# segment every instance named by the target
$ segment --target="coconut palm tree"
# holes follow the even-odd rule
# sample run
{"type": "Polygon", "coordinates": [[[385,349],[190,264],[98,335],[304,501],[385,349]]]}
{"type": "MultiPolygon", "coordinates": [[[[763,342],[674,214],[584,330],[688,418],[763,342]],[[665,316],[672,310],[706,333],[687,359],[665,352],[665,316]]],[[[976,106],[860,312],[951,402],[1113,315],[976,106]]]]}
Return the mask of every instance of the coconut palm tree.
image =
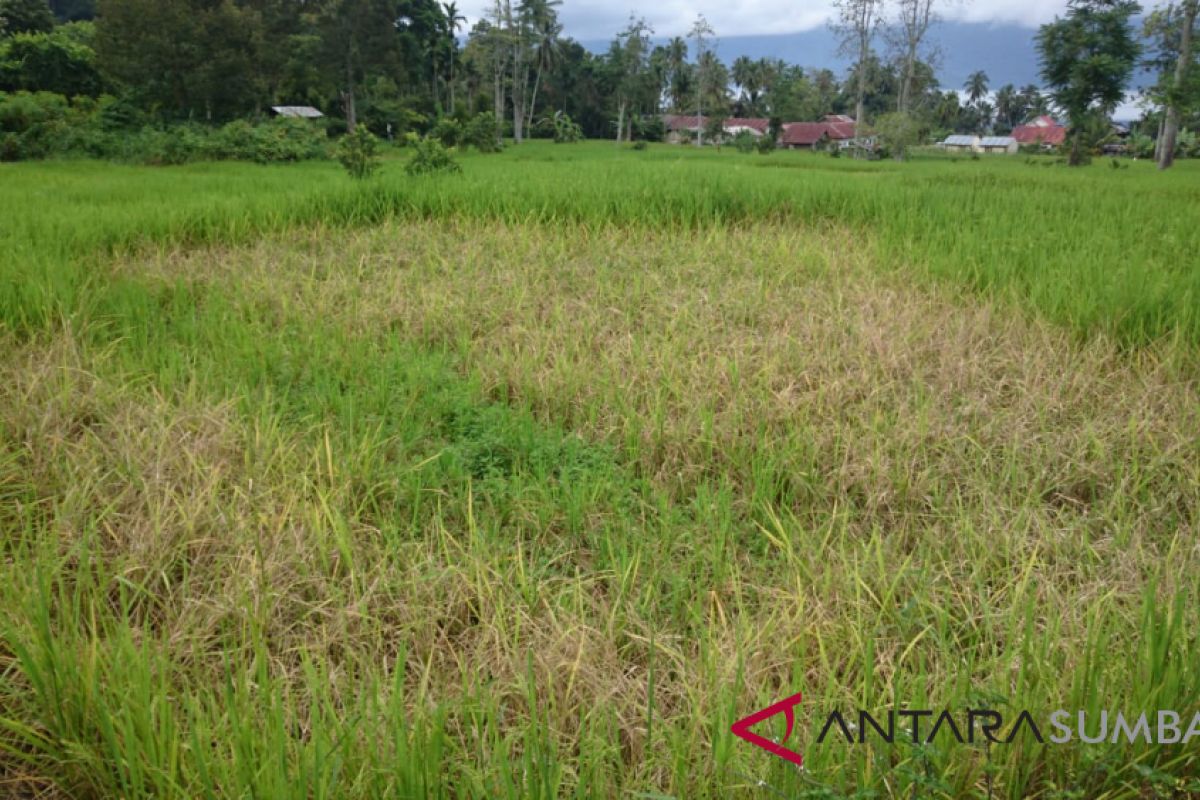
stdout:
{"type": "Polygon", "coordinates": [[[445,21],[446,31],[449,35],[449,73],[450,107],[452,113],[455,108],[455,55],[457,48],[457,33],[466,22],[466,18],[460,14],[456,3],[452,0],[442,4],[445,21]]]}
{"type": "Polygon", "coordinates": [[[980,100],[987,96],[989,87],[988,86],[989,79],[985,71],[980,70],[973,73],[968,77],[963,88],[967,92],[969,103],[973,105],[978,105],[980,100]]]}
{"type": "Polygon", "coordinates": [[[1023,115],[1020,97],[1015,87],[1011,84],[1007,84],[996,92],[995,105],[998,126],[1002,126],[1002,132],[1006,133],[1012,130],[1018,123],[1018,118],[1023,115]]]}
{"type": "Polygon", "coordinates": [[[687,64],[688,48],[687,42],[681,37],[676,36],[669,41],[666,46],[666,66],[669,74],[668,94],[670,95],[673,111],[683,111],[685,99],[690,91],[688,76],[689,65],[687,64]]]}
{"type": "Polygon", "coordinates": [[[533,89],[527,115],[527,127],[532,127],[536,104],[536,100],[543,73],[555,63],[561,51],[559,38],[563,29],[558,20],[556,8],[562,5],[561,0],[528,0],[529,17],[533,39],[534,59],[537,66],[533,89]]]}

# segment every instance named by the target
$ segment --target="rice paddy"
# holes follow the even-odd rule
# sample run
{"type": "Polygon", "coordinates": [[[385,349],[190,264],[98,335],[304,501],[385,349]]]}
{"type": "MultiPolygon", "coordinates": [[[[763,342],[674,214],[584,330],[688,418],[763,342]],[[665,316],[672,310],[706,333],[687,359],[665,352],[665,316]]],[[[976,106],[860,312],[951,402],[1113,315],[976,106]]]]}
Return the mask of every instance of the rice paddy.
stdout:
{"type": "Polygon", "coordinates": [[[863,163],[790,152],[763,157],[662,146],[638,153],[608,144],[518,146],[498,156],[465,156],[462,176],[408,178],[397,162],[360,187],[329,165],[138,168],[75,161],[0,167],[0,793],[21,797],[803,797],[1138,798],[1200,795],[1200,752],[1191,744],[1052,745],[1021,735],[1008,744],[815,741],[828,712],[906,708],[1030,710],[1040,721],[1053,709],[1200,712],[1200,390],[1199,174],[1190,162],[1162,175],[1147,164],[1068,170],[1037,158],[863,163]],[[803,771],[732,736],[734,720],[799,691],[794,748],[804,754],[803,771]]]}

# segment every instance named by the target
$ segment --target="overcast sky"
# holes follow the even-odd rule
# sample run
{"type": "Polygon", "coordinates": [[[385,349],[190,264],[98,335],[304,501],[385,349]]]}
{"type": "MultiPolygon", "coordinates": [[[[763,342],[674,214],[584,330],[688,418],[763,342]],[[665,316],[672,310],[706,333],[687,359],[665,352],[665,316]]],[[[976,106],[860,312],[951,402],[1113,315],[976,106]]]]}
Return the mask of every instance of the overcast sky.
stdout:
{"type": "MultiPolygon", "coordinates": [[[[653,3],[604,0],[564,0],[559,10],[567,35],[578,40],[609,39],[624,26],[632,12],[647,19],[658,37],[685,35],[698,13],[704,14],[716,31],[718,37],[801,32],[824,26],[834,12],[831,0],[657,0],[653,3]]],[[[1013,23],[1033,28],[1051,20],[1066,8],[1066,0],[942,0],[942,16],[950,21],[1013,23]]],[[[459,5],[472,24],[493,5],[489,0],[460,0],[459,5]]]]}

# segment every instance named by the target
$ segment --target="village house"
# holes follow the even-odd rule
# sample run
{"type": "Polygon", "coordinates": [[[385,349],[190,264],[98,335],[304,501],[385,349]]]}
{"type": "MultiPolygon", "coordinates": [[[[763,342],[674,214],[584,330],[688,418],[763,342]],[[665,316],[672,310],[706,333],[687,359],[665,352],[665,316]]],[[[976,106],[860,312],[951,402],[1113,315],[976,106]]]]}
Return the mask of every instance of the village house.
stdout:
{"type": "Polygon", "coordinates": [[[663,120],[666,131],[666,141],[673,144],[695,141],[698,133],[703,133],[709,122],[708,117],[689,114],[687,115],[664,115],[663,120]]]}
{"type": "Polygon", "coordinates": [[[807,149],[816,150],[834,147],[845,149],[855,141],[855,125],[852,119],[843,115],[830,115],[821,122],[799,122],[784,124],[779,145],[786,149],[807,149]]]}
{"type": "Polygon", "coordinates": [[[982,137],[974,135],[951,135],[938,145],[947,152],[960,152],[994,154],[1015,154],[1019,152],[1019,145],[1016,139],[1010,136],[996,136],[982,137]]]}
{"type": "Polygon", "coordinates": [[[811,150],[824,149],[829,146],[831,140],[829,124],[821,122],[797,122],[784,124],[779,144],[782,148],[791,150],[798,149],[807,149],[811,150]]]}
{"type": "Polygon", "coordinates": [[[1010,155],[1019,153],[1019,144],[1015,138],[1010,136],[994,136],[990,137],[981,137],[979,144],[979,151],[983,153],[996,154],[1008,154],[1010,155]]]}
{"type": "MultiPolygon", "coordinates": [[[[845,115],[828,115],[819,122],[790,122],[783,125],[776,144],[786,149],[827,149],[833,147],[844,149],[856,144],[854,119],[845,115]]],[[[706,131],[711,118],[692,114],[674,115],[664,115],[663,119],[667,142],[676,144],[696,141],[698,131],[706,131]]],[[[729,118],[722,121],[722,138],[728,140],[745,133],[758,139],[770,133],[770,121],[765,118],[729,118]]]]}
{"type": "Polygon", "coordinates": [[[742,133],[748,133],[756,138],[760,138],[768,133],[770,125],[769,120],[764,118],[729,118],[723,121],[723,131],[726,137],[732,138],[742,133]]]}
{"type": "Polygon", "coordinates": [[[1027,124],[1016,127],[1012,132],[1012,136],[1020,146],[1038,146],[1049,150],[1060,145],[1066,140],[1067,129],[1052,118],[1044,115],[1038,117],[1027,124]]]}
{"type": "Polygon", "coordinates": [[[980,137],[972,135],[950,135],[939,145],[942,149],[948,152],[978,152],[980,137]]]}

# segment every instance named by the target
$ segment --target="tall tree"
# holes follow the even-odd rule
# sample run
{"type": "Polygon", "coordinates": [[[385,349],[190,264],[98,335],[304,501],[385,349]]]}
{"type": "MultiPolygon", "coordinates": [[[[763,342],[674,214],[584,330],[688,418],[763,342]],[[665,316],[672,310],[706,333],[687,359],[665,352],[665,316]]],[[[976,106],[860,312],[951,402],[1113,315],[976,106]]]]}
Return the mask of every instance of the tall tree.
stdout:
{"type": "Polygon", "coordinates": [[[448,60],[449,64],[449,88],[450,108],[452,113],[456,108],[455,90],[456,86],[455,64],[458,48],[457,35],[462,25],[466,22],[466,18],[460,14],[456,3],[452,1],[442,3],[445,28],[445,32],[449,40],[448,60]]]}
{"type": "Polygon", "coordinates": [[[740,99],[745,109],[746,116],[753,116],[757,109],[758,96],[761,91],[761,64],[743,55],[735,59],[731,68],[731,77],[742,93],[740,99]]]}
{"type": "Polygon", "coordinates": [[[1190,96],[1191,73],[1195,71],[1193,48],[1197,15],[1200,8],[1200,0],[1185,0],[1178,8],[1173,3],[1166,9],[1154,13],[1160,17],[1166,43],[1164,57],[1174,56],[1172,75],[1162,93],[1164,104],[1162,126],[1156,150],[1158,168],[1164,170],[1173,167],[1183,109],[1195,98],[1190,96]]]}
{"type": "Polygon", "coordinates": [[[1015,127],[1023,117],[1025,112],[1022,106],[1021,98],[1015,87],[1011,84],[1006,84],[997,91],[995,106],[999,132],[1007,134],[1015,127]]]}
{"type": "Polygon", "coordinates": [[[46,33],[54,28],[54,16],[46,0],[0,0],[0,34],[9,35],[24,33],[46,33]]]}
{"type": "Polygon", "coordinates": [[[672,110],[678,112],[683,111],[691,82],[691,71],[687,62],[688,52],[688,44],[683,38],[676,36],[671,39],[665,47],[665,64],[667,71],[667,87],[666,91],[672,110]]]}
{"type": "Polygon", "coordinates": [[[1042,76],[1050,88],[1054,103],[1065,112],[1070,122],[1072,142],[1068,162],[1074,167],[1083,163],[1082,141],[1087,122],[1097,114],[1109,114],[1121,102],[1140,53],[1140,48],[1130,24],[1131,19],[1142,10],[1140,5],[1132,0],[1071,0],[1066,15],[1042,27],[1037,38],[1042,66],[1042,76]]]}
{"type": "Polygon", "coordinates": [[[227,2],[213,3],[202,0],[101,0],[95,38],[98,66],[147,107],[156,106],[171,115],[209,120],[225,119],[255,110],[264,94],[256,66],[261,44],[261,17],[254,9],[227,2]]]}
{"type": "Polygon", "coordinates": [[[535,78],[526,121],[527,127],[532,127],[534,115],[536,111],[537,96],[544,74],[554,63],[558,57],[562,28],[557,15],[557,7],[561,6],[561,0],[525,0],[528,8],[533,60],[536,66],[535,78]]]}
{"type": "Polygon", "coordinates": [[[1018,124],[1026,122],[1031,117],[1048,113],[1048,107],[1047,102],[1039,87],[1033,84],[1028,84],[1020,89],[1019,96],[1023,111],[1018,120],[1018,124]]]}
{"type": "Polygon", "coordinates": [[[855,59],[852,74],[855,87],[855,132],[857,137],[859,126],[864,125],[865,101],[869,87],[869,64],[873,55],[873,42],[879,26],[883,0],[834,0],[838,15],[834,28],[840,39],[840,49],[842,53],[855,59]]]}
{"type": "Polygon", "coordinates": [[[897,108],[900,113],[909,112],[919,63],[928,33],[937,20],[936,7],[939,0],[897,0],[897,18],[893,27],[892,36],[900,52],[901,73],[897,108]]]}
{"type": "Polygon", "coordinates": [[[347,130],[352,133],[358,124],[358,96],[367,79],[369,71],[394,71],[399,57],[398,27],[410,25],[414,20],[403,15],[396,0],[323,0],[318,7],[317,24],[321,36],[323,61],[330,75],[337,75],[338,92],[346,119],[347,130]]]}
{"type": "Polygon", "coordinates": [[[702,122],[704,106],[704,98],[706,89],[705,82],[707,77],[702,70],[711,47],[711,42],[715,35],[715,31],[703,15],[698,15],[688,35],[694,45],[696,60],[696,85],[695,89],[696,97],[696,143],[698,147],[703,145],[703,126],[702,122]]]}
{"type": "Polygon", "coordinates": [[[989,88],[989,78],[986,72],[981,70],[973,72],[969,75],[963,86],[964,91],[967,93],[968,102],[972,105],[977,105],[988,96],[989,88]]]}
{"type": "Polygon", "coordinates": [[[615,75],[615,99],[617,107],[617,142],[632,139],[632,116],[647,95],[653,93],[648,80],[649,72],[648,68],[651,49],[650,36],[654,33],[645,19],[631,17],[626,29],[619,33],[610,50],[609,60],[615,75]]]}
{"type": "Polygon", "coordinates": [[[496,126],[496,137],[498,146],[502,141],[505,104],[505,88],[506,72],[510,50],[508,43],[509,37],[506,25],[505,7],[500,0],[494,0],[491,24],[483,26],[481,30],[484,45],[488,55],[492,81],[493,112],[496,126]]]}
{"type": "Polygon", "coordinates": [[[0,91],[21,90],[54,92],[68,97],[100,95],[105,85],[96,67],[96,55],[92,45],[92,22],[79,22],[60,26],[50,33],[23,33],[0,39],[0,91]]]}

